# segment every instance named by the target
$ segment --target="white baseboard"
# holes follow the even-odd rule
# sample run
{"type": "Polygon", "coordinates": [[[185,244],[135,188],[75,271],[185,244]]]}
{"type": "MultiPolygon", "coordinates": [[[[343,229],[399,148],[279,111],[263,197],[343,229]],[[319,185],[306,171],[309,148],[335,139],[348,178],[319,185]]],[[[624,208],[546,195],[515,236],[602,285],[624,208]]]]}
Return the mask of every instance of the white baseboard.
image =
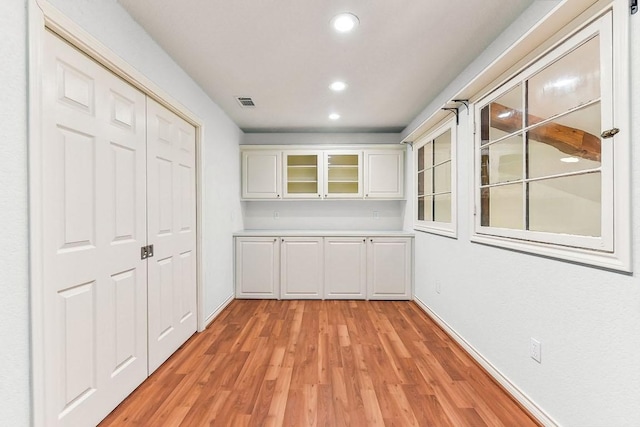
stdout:
{"type": "Polygon", "coordinates": [[[231,294],[233,295],[230,296],[221,304],[208,316],[206,318],[204,322],[204,325],[203,330],[229,305],[235,298],[235,295],[231,294]]]}
{"type": "Polygon", "coordinates": [[[414,300],[419,307],[441,327],[473,358],[509,393],[540,422],[545,426],[552,427],[557,427],[559,424],[555,421],[520,389],[515,385],[488,360],[460,335],[445,321],[434,312],[422,301],[417,297],[414,296],[414,300]]]}

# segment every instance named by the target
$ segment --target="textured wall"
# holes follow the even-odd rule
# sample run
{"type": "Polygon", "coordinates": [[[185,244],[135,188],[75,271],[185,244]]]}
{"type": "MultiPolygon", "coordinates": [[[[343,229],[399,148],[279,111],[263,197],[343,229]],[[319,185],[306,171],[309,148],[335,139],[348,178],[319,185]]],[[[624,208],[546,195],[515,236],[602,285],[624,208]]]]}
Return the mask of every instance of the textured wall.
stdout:
{"type": "Polygon", "coordinates": [[[285,229],[302,230],[307,229],[330,230],[402,230],[403,224],[405,201],[379,201],[365,200],[351,201],[341,200],[297,201],[283,200],[281,201],[253,201],[243,202],[244,225],[246,229],[285,229]],[[278,212],[278,219],[274,218],[274,212],[278,212]],[[373,217],[375,211],[378,218],[373,217]]]}
{"type": "Polygon", "coordinates": [[[0,316],[0,425],[25,426],[30,423],[29,388],[29,344],[28,249],[27,156],[27,84],[26,31],[27,25],[26,0],[4,0],[0,17],[0,55],[2,62],[0,69],[0,79],[3,83],[3,93],[0,105],[0,138],[3,153],[0,157],[0,203],[1,209],[0,266],[0,289],[2,305],[0,316]]]}

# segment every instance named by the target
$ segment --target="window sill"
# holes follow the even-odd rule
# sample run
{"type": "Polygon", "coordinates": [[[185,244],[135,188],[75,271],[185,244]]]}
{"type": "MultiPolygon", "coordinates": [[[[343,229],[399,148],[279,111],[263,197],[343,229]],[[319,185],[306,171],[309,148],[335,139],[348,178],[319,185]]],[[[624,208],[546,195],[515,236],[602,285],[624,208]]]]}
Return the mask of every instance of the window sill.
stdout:
{"type": "Polygon", "coordinates": [[[452,238],[457,239],[457,230],[456,230],[442,226],[438,226],[438,223],[433,223],[433,225],[429,225],[415,224],[414,225],[413,229],[417,231],[433,234],[439,235],[452,238]]]}
{"type": "Polygon", "coordinates": [[[516,251],[528,253],[589,266],[626,273],[632,273],[631,258],[628,251],[621,255],[614,252],[601,252],[592,250],[570,247],[561,246],[537,242],[527,241],[495,236],[479,234],[475,233],[470,237],[472,242],[516,251]]]}

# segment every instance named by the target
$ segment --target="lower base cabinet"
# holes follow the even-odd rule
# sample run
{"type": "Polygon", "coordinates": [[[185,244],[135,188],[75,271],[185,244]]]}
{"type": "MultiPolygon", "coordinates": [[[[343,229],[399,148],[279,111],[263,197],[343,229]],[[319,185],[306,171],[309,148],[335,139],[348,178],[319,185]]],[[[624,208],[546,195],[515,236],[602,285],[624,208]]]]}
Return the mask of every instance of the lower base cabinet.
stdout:
{"type": "Polygon", "coordinates": [[[281,289],[280,298],[285,299],[322,299],[323,291],[323,239],[312,237],[289,237],[287,238],[281,238],[281,289]]]}
{"type": "Polygon", "coordinates": [[[408,300],[412,298],[413,266],[413,239],[409,237],[291,237],[272,236],[268,237],[235,237],[236,298],[284,299],[347,299],[408,300]]]}
{"type": "Polygon", "coordinates": [[[243,298],[274,299],[280,297],[280,239],[275,237],[235,237],[235,265],[236,297],[243,298]]]}
{"type": "Polygon", "coordinates": [[[367,257],[367,298],[379,300],[401,300],[410,299],[412,295],[412,240],[405,238],[369,238],[367,257]]]}
{"type": "Polygon", "coordinates": [[[324,241],[325,260],[324,265],[325,288],[324,299],[365,299],[367,295],[367,252],[366,237],[326,237],[324,241]]]}

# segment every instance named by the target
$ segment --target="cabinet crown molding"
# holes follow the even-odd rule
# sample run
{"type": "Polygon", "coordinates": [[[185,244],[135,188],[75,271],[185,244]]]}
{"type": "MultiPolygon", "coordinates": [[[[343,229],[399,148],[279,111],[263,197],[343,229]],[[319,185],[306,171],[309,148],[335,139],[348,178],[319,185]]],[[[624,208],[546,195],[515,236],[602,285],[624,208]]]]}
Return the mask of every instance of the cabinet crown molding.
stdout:
{"type": "Polygon", "coordinates": [[[253,145],[240,145],[240,151],[272,150],[287,151],[309,150],[322,151],[330,150],[334,151],[347,150],[391,150],[406,151],[406,145],[402,144],[338,144],[332,144],[322,145],[318,144],[284,145],[271,145],[255,144],[253,145]]]}

